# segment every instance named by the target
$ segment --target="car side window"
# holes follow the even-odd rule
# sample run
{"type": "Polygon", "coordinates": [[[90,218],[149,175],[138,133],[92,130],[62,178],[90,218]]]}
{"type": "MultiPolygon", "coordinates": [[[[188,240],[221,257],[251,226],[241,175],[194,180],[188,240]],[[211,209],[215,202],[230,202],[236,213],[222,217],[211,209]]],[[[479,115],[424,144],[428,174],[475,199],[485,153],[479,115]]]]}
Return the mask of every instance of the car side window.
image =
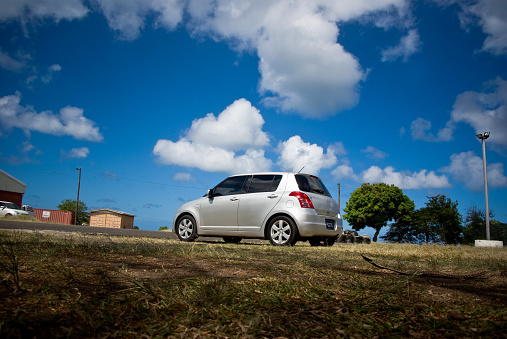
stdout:
{"type": "Polygon", "coordinates": [[[229,195],[240,194],[244,193],[243,188],[244,183],[247,176],[235,176],[237,177],[232,177],[225,180],[213,189],[213,196],[224,196],[229,195]]]}
{"type": "Polygon", "coordinates": [[[282,178],[282,175],[255,175],[251,178],[247,192],[249,193],[272,192],[276,190],[282,178]]]}

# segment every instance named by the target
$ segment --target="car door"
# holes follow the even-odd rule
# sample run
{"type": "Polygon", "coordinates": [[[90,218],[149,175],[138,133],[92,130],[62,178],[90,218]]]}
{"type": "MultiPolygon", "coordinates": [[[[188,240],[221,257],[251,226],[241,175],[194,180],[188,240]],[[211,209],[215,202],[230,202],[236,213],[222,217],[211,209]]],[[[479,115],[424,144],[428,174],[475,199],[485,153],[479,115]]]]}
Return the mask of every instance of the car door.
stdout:
{"type": "Polygon", "coordinates": [[[243,187],[248,176],[235,176],[226,179],[214,188],[211,192],[211,196],[204,198],[200,208],[200,226],[203,234],[214,235],[226,235],[237,231],[238,221],[238,208],[240,199],[244,192],[243,187]]]}
{"type": "Polygon", "coordinates": [[[243,236],[262,236],[261,231],[262,224],[269,213],[276,205],[281,198],[284,190],[285,184],[281,182],[284,175],[274,174],[262,174],[258,175],[254,175],[247,181],[246,193],[242,195],[239,203],[238,216],[238,231],[243,236]]]}

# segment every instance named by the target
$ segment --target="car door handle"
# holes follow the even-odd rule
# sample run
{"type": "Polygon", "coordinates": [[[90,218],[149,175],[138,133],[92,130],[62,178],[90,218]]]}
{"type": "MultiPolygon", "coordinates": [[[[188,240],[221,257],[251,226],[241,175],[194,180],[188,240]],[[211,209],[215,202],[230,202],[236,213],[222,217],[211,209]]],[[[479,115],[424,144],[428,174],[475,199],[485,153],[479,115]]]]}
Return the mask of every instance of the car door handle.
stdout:
{"type": "Polygon", "coordinates": [[[269,195],[268,198],[273,199],[278,197],[278,195],[272,194],[274,195],[269,195]]]}
{"type": "Polygon", "coordinates": [[[231,201],[235,201],[240,200],[236,197],[234,197],[229,200],[231,201]]]}

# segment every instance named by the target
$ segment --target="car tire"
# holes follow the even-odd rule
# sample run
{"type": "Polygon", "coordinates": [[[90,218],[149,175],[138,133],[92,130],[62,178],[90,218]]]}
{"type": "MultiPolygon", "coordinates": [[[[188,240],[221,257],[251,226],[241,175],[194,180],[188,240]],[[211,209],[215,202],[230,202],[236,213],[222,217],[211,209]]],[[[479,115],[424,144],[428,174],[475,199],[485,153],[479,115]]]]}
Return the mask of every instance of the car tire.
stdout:
{"type": "Polygon", "coordinates": [[[198,236],[197,233],[197,225],[195,220],[192,216],[188,215],[184,215],[177,220],[176,227],[176,234],[181,241],[190,242],[196,240],[198,236]]]}
{"type": "Polygon", "coordinates": [[[309,242],[311,246],[324,246],[326,247],[334,245],[334,244],[337,240],[337,239],[336,235],[335,237],[313,237],[309,239],[309,242]]]}
{"type": "Polygon", "coordinates": [[[277,246],[294,246],[297,241],[297,229],[294,223],[290,218],[283,216],[278,216],[270,220],[267,231],[267,237],[271,244],[277,246]]]}
{"type": "Polygon", "coordinates": [[[322,237],[311,237],[313,238],[309,238],[309,240],[308,240],[311,246],[322,246],[322,237]]]}
{"type": "Polygon", "coordinates": [[[324,246],[333,246],[337,240],[338,237],[336,236],[332,237],[324,237],[323,242],[324,246]]]}
{"type": "Polygon", "coordinates": [[[224,242],[228,243],[237,244],[241,242],[242,238],[240,237],[223,237],[224,242]]]}

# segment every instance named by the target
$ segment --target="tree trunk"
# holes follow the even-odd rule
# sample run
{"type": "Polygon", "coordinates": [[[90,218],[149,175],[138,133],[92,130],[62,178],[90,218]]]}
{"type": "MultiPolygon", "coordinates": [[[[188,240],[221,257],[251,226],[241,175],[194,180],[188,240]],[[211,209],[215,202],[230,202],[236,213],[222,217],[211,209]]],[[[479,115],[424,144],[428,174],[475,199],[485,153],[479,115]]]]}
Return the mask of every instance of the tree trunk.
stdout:
{"type": "Polygon", "coordinates": [[[375,242],[377,242],[378,235],[380,231],[380,227],[378,230],[377,228],[372,241],[375,242]]]}

